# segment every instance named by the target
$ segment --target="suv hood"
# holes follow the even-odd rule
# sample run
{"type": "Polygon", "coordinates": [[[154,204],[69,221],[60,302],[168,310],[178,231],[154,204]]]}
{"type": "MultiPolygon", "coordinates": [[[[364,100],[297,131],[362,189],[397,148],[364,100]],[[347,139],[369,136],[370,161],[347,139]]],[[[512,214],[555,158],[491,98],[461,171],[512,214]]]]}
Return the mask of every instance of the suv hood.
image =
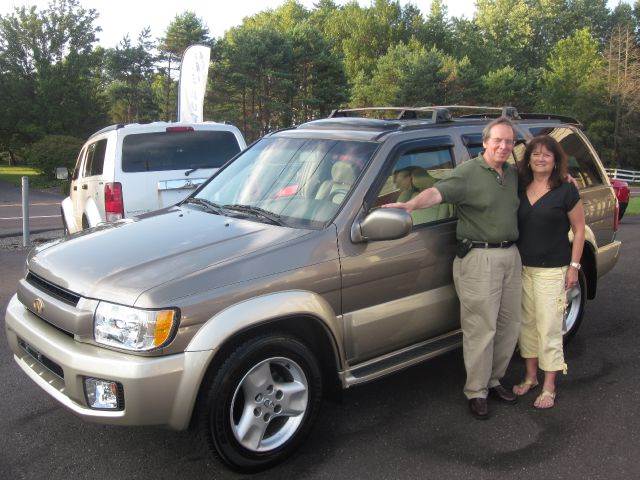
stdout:
{"type": "MultiPolygon", "coordinates": [[[[308,230],[294,229],[213,214],[187,207],[172,207],[140,217],[98,227],[36,249],[28,257],[28,267],[31,272],[61,287],[85,297],[132,305],[144,291],[208,267],[232,263],[273,246],[283,244],[310,233],[308,230]]],[[[234,280],[219,276],[220,287],[234,280]]]]}

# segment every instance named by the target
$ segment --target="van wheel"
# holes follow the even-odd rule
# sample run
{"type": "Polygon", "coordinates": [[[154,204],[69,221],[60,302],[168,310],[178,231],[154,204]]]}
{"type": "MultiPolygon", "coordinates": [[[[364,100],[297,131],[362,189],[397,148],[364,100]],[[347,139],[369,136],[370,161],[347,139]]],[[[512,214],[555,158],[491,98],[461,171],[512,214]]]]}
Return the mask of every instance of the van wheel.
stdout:
{"type": "Polygon", "coordinates": [[[244,472],[259,471],[279,463],[294,452],[309,432],[320,408],[322,389],[322,379],[317,360],[311,350],[297,339],[286,335],[271,334],[250,340],[238,347],[224,362],[205,386],[198,407],[197,425],[201,435],[207,443],[210,449],[232,468],[244,472]]]}
{"type": "Polygon", "coordinates": [[[573,338],[580,326],[584,315],[586,295],[586,279],[584,274],[581,269],[579,272],[579,281],[577,286],[567,292],[567,302],[565,310],[565,314],[563,324],[563,339],[565,346],[573,338]]]}
{"type": "Polygon", "coordinates": [[[90,228],[90,226],[87,217],[84,215],[83,214],[82,221],[82,229],[85,230],[89,228],[90,228]]]}

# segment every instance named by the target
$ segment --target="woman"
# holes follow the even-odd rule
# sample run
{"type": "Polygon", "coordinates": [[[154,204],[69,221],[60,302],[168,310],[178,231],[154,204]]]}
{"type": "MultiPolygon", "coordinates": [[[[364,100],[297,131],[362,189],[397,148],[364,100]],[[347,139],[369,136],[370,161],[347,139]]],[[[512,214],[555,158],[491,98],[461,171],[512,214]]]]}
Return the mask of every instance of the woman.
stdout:
{"type": "Polygon", "coordinates": [[[412,174],[414,170],[414,167],[407,167],[397,170],[393,174],[393,181],[396,187],[400,192],[396,202],[406,202],[410,200],[418,194],[421,191],[413,185],[413,181],[412,174]]]}
{"type": "Polygon", "coordinates": [[[518,213],[519,237],[518,245],[523,265],[522,327],[519,339],[519,347],[526,364],[526,376],[522,383],[513,387],[514,394],[523,395],[538,385],[538,367],[544,371],[544,381],[541,394],[535,400],[534,407],[544,409],[554,407],[556,392],[555,382],[558,370],[566,373],[566,365],[564,361],[562,330],[566,301],[566,291],[577,286],[585,235],[585,223],[583,207],[576,186],[565,180],[567,176],[567,158],[559,143],[551,136],[537,136],[528,143],[523,160],[519,165],[520,183],[520,205],[518,213]],[[573,232],[573,245],[569,242],[567,233],[570,226],[573,232]]]}

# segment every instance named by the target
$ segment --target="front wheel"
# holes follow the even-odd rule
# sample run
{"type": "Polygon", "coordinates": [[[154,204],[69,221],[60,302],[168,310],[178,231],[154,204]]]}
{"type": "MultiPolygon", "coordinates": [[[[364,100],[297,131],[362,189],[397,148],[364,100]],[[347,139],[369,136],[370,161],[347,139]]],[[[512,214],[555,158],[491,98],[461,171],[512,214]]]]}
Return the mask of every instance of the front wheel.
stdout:
{"type": "Polygon", "coordinates": [[[577,286],[567,292],[567,299],[565,309],[565,314],[563,324],[563,339],[565,345],[573,338],[580,326],[584,315],[586,296],[586,280],[583,272],[579,270],[579,281],[577,286]]]}
{"type": "Polygon", "coordinates": [[[284,335],[269,335],[252,339],[238,347],[224,362],[204,388],[198,411],[198,426],[209,447],[233,468],[245,472],[262,470],[278,463],[293,453],[308,433],[319,410],[322,391],[321,371],[313,353],[305,344],[294,338],[284,335]]]}

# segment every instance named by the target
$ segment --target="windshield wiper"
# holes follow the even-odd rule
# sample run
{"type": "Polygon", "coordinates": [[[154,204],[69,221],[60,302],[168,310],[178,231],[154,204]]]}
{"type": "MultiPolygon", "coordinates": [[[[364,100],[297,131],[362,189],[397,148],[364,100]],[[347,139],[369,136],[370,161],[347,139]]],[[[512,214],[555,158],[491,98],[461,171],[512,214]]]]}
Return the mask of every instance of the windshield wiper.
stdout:
{"type": "Polygon", "coordinates": [[[189,203],[202,206],[207,210],[219,215],[223,215],[222,207],[214,202],[212,202],[203,198],[195,197],[187,197],[181,204],[189,203]]]}
{"type": "Polygon", "coordinates": [[[261,208],[249,205],[239,204],[232,204],[230,205],[223,205],[222,208],[229,210],[237,211],[243,213],[253,214],[254,216],[262,218],[275,225],[283,226],[284,222],[282,221],[281,216],[273,212],[268,211],[261,208]]]}

